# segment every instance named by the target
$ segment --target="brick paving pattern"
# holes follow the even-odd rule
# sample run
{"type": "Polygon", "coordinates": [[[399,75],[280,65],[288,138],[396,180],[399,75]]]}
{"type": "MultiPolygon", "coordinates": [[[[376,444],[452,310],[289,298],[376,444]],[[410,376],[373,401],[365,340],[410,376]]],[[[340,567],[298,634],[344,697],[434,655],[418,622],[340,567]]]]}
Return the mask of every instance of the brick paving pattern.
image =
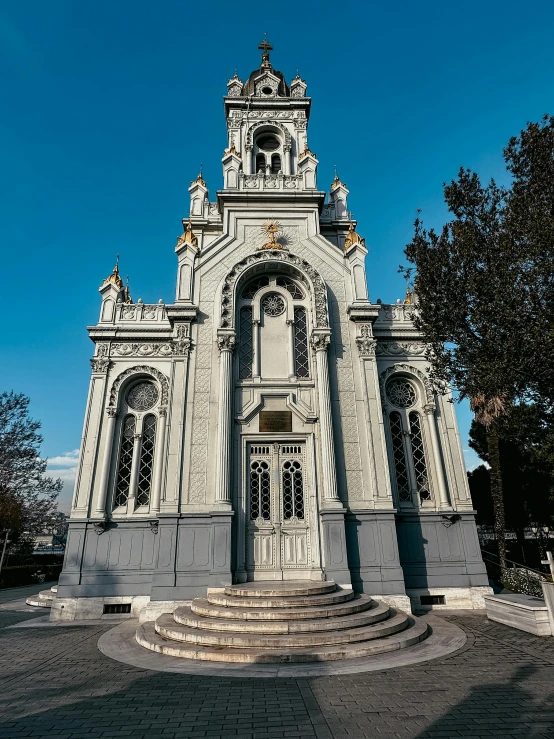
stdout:
{"type": "Polygon", "coordinates": [[[447,617],[468,632],[468,642],[461,652],[419,665],[355,675],[279,679],[200,677],[149,671],[125,665],[102,655],[96,647],[97,639],[114,624],[12,629],[5,627],[45,614],[6,609],[5,596],[0,611],[0,735],[1,739],[38,738],[92,739],[98,737],[167,739],[212,737],[250,739],[276,739],[283,737],[328,739],[357,738],[445,739],[452,737],[533,737],[554,738],[554,639],[536,637],[489,622],[484,615],[465,612],[447,617]]]}

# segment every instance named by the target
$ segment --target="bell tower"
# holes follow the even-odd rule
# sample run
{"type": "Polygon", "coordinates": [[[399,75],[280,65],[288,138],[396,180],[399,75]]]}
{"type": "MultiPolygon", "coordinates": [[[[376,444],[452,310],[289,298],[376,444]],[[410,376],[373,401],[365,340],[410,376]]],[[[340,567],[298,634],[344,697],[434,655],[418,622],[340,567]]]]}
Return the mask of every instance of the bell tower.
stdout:
{"type": "Polygon", "coordinates": [[[312,99],[306,96],[307,84],[297,75],[289,86],[281,72],[273,68],[270,59],[271,44],[265,40],[258,47],[262,52],[261,64],[244,83],[236,75],[228,81],[228,93],[224,100],[228,137],[228,146],[223,159],[225,189],[285,189],[316,190],[317,159],[309,149],[307,139],[307,127],[312,99]]]}

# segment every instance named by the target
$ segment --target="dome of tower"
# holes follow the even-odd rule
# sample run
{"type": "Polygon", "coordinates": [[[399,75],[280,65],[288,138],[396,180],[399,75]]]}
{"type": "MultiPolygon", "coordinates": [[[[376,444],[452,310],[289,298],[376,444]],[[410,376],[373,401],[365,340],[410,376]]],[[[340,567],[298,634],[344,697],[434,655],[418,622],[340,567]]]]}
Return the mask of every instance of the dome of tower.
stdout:
{"type": "Polygon", "coordinates": [[[242,89],[242,96],[248,96],[252,95],[262,97],[278,96],[279,97],[290,97],[290,91],[283,74],[280,71],[273,69],[270,60],[269,52],[273,47],[265,40],[257,47],[262,50],[262,62],[260,67],[252,72],[242,89]]]}

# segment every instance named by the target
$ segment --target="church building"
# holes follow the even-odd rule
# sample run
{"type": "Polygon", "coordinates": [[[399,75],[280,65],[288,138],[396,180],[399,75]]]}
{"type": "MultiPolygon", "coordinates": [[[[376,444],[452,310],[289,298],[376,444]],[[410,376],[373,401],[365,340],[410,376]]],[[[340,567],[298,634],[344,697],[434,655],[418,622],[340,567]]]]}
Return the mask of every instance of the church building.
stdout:
{"type": "Polygon", "coordinates": [[[348,189],[336,174],[328,193],[318,187],[318,160],[307,139],[311,104],[306,82],[297,75],[289,84],[270,60],[271,45],[263,41],[261,65],[243,82],[236,74],[228,82],[224,105],[228,136],[222,159],[223,187],[212,198],[201,173],[189,186],[190,208],[176,245],[176,293],[172,303],[133,302],[116,266],[101,286],[99,322],[88,328],[94,354],[64,566],[51,619],[97,618],[110,613],[132,613],[148,620],[219,587],[254,581],[331,581],[402,609],[483,607],[483,595],[490,591],[478,539],[451,394],[438,394],[429,381],[424,342],[413,326],[414,296],[393,304],[374,303],[368,298],[365,243],[347,206],[348,189]]]}

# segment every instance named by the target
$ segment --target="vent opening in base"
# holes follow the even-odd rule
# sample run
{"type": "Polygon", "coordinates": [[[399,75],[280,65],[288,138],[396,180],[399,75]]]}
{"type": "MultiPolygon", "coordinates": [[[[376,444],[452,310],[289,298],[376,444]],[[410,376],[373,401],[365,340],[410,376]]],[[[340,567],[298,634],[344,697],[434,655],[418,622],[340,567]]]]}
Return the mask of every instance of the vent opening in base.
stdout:
{"type": "Polygon", "coordinates": [[[422,606],[445,605],[445,595],[420,595],[420,603],[422,606]]]}
{"type": "Polygon", "coordinates": [[[104,604],[103,609],[103,614],[131,614],[131,603],[127,603],[125,604],[104,604]]]}

